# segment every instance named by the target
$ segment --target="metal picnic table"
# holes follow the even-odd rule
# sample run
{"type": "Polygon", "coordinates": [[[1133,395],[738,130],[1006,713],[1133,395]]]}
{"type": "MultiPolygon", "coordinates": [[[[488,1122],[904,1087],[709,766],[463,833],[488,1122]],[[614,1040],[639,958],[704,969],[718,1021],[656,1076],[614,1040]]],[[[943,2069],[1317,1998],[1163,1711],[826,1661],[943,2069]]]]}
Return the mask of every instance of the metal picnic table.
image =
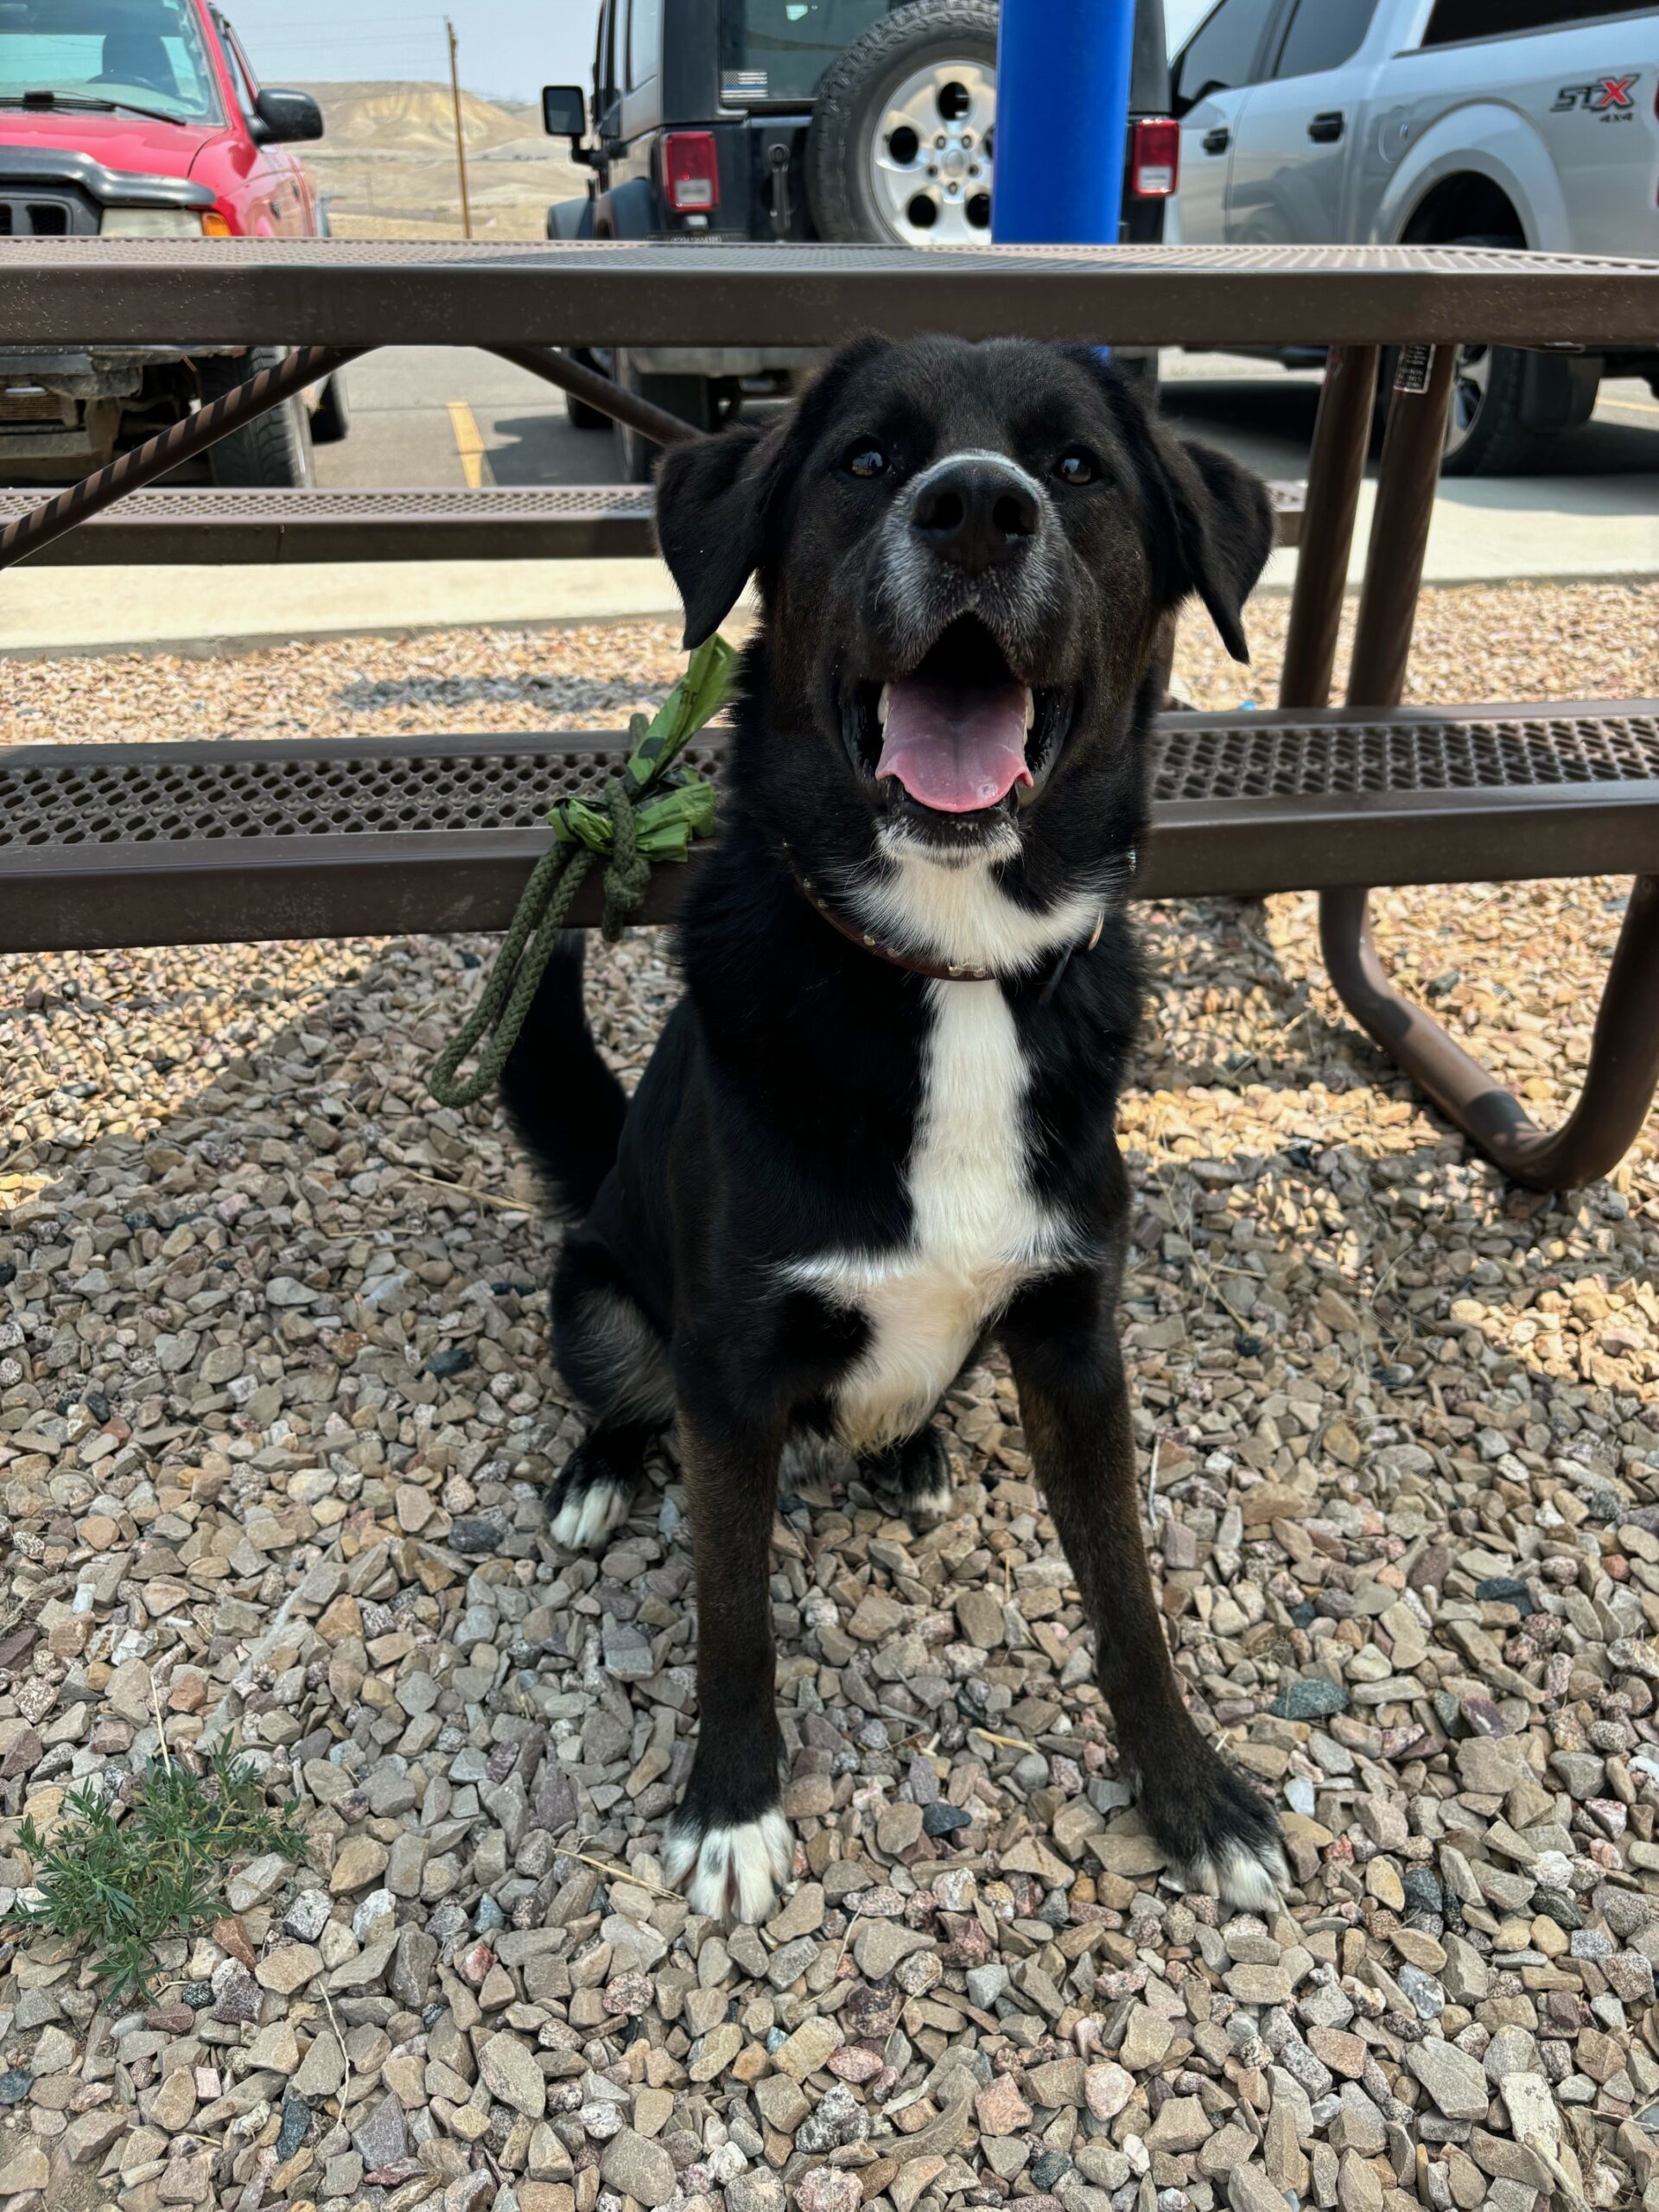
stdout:
{"type": "MultiPolygon", "coordinates": [[[[1478,248],[997,247],[918,254],[895,249],[591,244],[498,245],[35,240],[13,244],[0,264],[0,344],[247,343],[297,349],[236,395],[73,492],[0,525],[0,566],[46,545],[222,430],[364,350],[391,343],[479,346],[568,384],[560,347],[588,343],[830,346],[861,329],[1165,345],[1319,344],[1330,348],[1310,464],[1279,709],[1270,714],[1165,716],[1154,768],[1154,834],[1135,887],[1141,896],[1316,889],[1326,964],[1348,1009],[1450,1118],[1511,1176],[1538,1187],[1570,1187],[1605,1173],[1636,1140],[1659,1078],[1659,703],[1637,701],[1401,709],[1458,341],[1545,348],[1659,343],[1659,262],[1478,248]],[[1604,874],[1637,878],[1605,991],[1582,1096],[1564,1128],[1548,1134],[1440,1025],[1389,984],[1371,939],[1368,892],[1375,885],[1604,874]],[[1344,709],[1329,707],[1336,639],[1382,350],[1398,353],[1344,709]]],[[[531,861],[547,846],[546,804],[624,742],[613,735],[15,748],[0,753],[0,950],[503,925],[531,861]]],[[[673,895],[659,885],[647,915],[666,917],[673,895]]],[[[718,773],[718,733],[702,765],[718,773]]]]}

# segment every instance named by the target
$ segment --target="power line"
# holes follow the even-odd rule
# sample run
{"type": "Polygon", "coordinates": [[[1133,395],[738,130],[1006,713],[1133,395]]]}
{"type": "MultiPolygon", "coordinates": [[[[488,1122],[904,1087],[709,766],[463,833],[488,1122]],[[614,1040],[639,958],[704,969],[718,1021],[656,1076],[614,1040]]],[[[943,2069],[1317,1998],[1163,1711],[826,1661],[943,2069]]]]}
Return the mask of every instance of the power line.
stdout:
{"type": "MultiPolygon", "coordinates": [[[[339,42],[354,44],[406,42],[412,39],[429,39],[441,42],[444,35],[441,22],[428,29],[419,27],[396,31],[374,31],[344,34],[339,42]]],[[[335,42],[337,34],[320,27],[315,30],[289,29],[256,41],[261,52],[274,46],[335,42]]]]}
{"type": "MultiPolygon", "coordinates": [[[[348,30],[364,29],[387,23],[442,25],[445,19],[437,15],[397,13],[390,15],[339,18],[309,18],[283,16],[283,29],[330,31],[341,27],[348,30]]],[[[262,45],[273,34],[268,31],[257,34],[262,45]]]]}
{"type": "MultiPolygon", "coordinates": [[[[444,35],[441,22],[429,29],[416,29],[393,33],[383,32],[349,35],[338,42],[354,44],[396,44],[429,40],[442,42],[444,35]]],[[[261,40],[259,43],[262,51],[271,46],[319,43],[324,41],[322,33],[285,32],[271,39],[261,40]]],[[[326,42],[335,43],[331,34],[326,42]]]]}
{"type": "MultiPolygon", "coordinates": [[[[396,30],[378,29],[369,24],[348,23],[343,27],[343,42],[356,44],[376,42],[398,43],[414,38],[442,40],[444,35],[442,17],[396,18],[401,27],[396,30]]],[[[327,38],[331,42],[342,33],[340,27],[320,23],[314,25],[285,23],[282,28],[257,36],[255,41],[262,51],[273,46],[289,45],[327,38]]]]}
{"type": "MultiPolygon", "coordinates": [[[[330,41],[327,50],[330,54],[336,48],[357,50],[372,47],[382,51],[442,51],[441,38],[403,41],[370,40],[354,41],[330,41]]],[[[273,47],[261,46],[262,55],[273,51],[309,54],[318,51],[310,42],[284,41],[273,47]]],[[[327,54],[321,54],[319,59],[326,59],[327,54]]]]}

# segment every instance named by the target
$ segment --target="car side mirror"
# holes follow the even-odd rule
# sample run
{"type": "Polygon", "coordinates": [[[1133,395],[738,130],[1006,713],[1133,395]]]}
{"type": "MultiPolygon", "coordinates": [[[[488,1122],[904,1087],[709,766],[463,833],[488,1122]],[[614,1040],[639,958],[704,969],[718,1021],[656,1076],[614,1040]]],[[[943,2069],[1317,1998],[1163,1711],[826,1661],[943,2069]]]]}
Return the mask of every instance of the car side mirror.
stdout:
{"type": "Polygon", "coordinates": [[[255,105],[255,118],[260,127],[258,134],[265,143],[280,143],[314,142],[324,137],[324,118],[319,105],[311,95],[298,90],[264,88],[258,93],[255,105]]]}
{"type": "Polygon", "coordinates": [[[543,87],[542,100],[544,130],[547,135],[578,141],[587,134],[586,102],[581,87],[575,86],[554,86],[543,87]]]}

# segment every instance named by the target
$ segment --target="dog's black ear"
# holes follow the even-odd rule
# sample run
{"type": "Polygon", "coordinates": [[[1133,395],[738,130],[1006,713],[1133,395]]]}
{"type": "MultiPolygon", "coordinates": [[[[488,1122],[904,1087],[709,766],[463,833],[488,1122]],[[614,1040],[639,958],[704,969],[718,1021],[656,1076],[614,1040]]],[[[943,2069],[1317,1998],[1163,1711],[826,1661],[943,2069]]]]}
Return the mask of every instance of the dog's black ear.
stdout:
{"type": "Polygon", "coordinates": [[[767,551],[768,509],[775,504],[781,517],[791,480],[852,375],[889,350],[889,340],[868,335],[849,343],[810,383],[795,407],[767,426],[742,422],[715,435],[696,438],[667,449],[658,474],[656,529],[659,547],[680,593],[686,614],[684,645],[690,651],[707,639],[728,615],[767,551]]]}
{"type": "Polygon", "coordinates": [[[777,429],[741,423],[715,435],[703,436],[671,447],[665,453],[658,474],[656,525],[658,544],[682,598],[686,617],[684,646],[692,650],[711,636],[735,604],[760,557],[764,508],[773,460],[781,442],[777,429]]]}
{"type": "Polygon", "coordinates": [[[1230,654],[1241,662],[1249,658],[1241,620],[1243,607],[1261,574],[1274,542],[1274,518],[1266,485],[1254,473],[1217,448],[1178,435],[1144,403],[1135,384],[1093,348],[1066,344],[1057,349],[1090,376],[1102,390],[1137,467],[1154,518],[1153,558],[1160,596],[1166,611],[1195,591],[1204,602],[1230,654]]]}
{"type": "Polygon", "coordinates": [[[1151,427],[1173,512],[1175,530],[1174,600],[1195,590],[1207,609],[1229,653],[1236,661],[1248,662],[1249,654],[1241,620],[1243,605],[1262,571],[1274,543],[1274,518],[1267,486],[1257,475],[1227,454],[1202,442],[1176,436],[1155,422],[1151,427]]]}

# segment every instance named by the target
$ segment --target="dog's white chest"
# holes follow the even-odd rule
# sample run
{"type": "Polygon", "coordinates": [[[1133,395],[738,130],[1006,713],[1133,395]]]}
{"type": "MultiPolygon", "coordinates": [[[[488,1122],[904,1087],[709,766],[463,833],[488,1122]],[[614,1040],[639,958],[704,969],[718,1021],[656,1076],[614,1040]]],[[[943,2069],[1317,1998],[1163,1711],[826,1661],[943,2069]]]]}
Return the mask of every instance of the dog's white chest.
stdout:
{"type": "Polygon", "coordinates": [[[930,986],[931,1025],[923,1063],[923,1096],[906,1176],[914,1224],[910,1243],[888,1255],[824,1254],[791,1270],[794,1279],[858,1310],[871,1325],[871,1340],[837,1390],[837,1428],[849,1447],[867,1452],[914,1433],[924,1425],[983,1329],[1023,1282],[1062,1261],[1071,1243],[1065,1224],[1038,1202],[1029,1173],[1026,1102],[1030,1076],[1012,1015],[995,982],[951,982],[930,986]]]}

